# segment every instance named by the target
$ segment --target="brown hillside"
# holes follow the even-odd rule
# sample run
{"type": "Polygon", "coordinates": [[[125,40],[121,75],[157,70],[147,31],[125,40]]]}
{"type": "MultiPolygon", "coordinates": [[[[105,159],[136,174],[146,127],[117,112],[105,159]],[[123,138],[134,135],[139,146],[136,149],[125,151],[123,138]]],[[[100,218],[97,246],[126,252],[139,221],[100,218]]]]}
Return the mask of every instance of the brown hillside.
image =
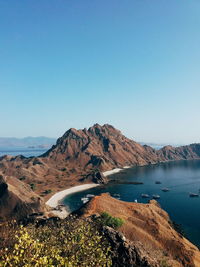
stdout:
{"type": "Polygon", "coordinates": [[[27,215],[35,213],[42,213],[46,210],[45,205],[42,199],[31,190],[28,186],[21,182],[17,179],[13,177],[4,178],[1,174],[0,177],[0,221],[4,221],[8,219],[20,219],[27,216],[27,215]]]}
{"type": "Polygon", "coordinates": [[[173,266],[179,266],[196,267],[200,266],[200,253],[197,247],[196,247],[186,239],[174,230],[170,221],[168,214],[160,208],[157,202],[153,200],[148,204],[133,203],[125,202],[116,199],[107,194],[103,194],[100,196],[96,196],[82,208],[78,212],[78,214],[85,217],[89,217],[93,214],[100,214],[105,211],[113,216],[122,218],[125,222],[123,226],[119,229],[127,239],[135,243],[132,244],[141,244],[148,254],[157,259],[167,258],[167,261],[173,266]]]}

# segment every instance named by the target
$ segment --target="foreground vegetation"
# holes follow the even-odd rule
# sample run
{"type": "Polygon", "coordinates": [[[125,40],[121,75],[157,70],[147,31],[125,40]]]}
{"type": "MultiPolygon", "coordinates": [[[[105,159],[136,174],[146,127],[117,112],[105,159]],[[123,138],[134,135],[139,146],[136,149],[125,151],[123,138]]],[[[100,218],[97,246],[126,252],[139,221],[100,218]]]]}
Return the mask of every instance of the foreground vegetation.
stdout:
{"type": "Polygon", "coordinates": [[[19,226],[15,223],[8,223],[0,226],[0,266],[10,267],[19,266],[24,266],[28,267],[37,266],[46,266],[51,267],[56,266],[60,267],[65,266],[65,267],[88,266],[111,266],[110,247],[103,235],[100,233],[99,224],[70,216],[68,219],[62,221],[52,222],[47,222],[43,225],[37,225],[33,224],[25,226],[19,226]]]}
{"type": "Polygon", "coordinates": [[[124,224],[124,220],[120,218],[111,216],[109,213],[105,212],[104,212],[102,213],[101,214],[101,215],[98,220],[102,225],[111,227],[115,229],[117,229],[123,225],[124,224]]]}

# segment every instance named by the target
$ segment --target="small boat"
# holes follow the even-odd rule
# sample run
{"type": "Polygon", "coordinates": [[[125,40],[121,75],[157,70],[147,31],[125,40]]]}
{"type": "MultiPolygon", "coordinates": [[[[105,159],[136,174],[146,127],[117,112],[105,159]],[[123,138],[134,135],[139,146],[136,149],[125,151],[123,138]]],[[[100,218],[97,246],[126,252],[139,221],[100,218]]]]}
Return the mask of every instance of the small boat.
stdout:
{"type": "Polygon", "coordinates": [[[155,199],[160,199],[160,196],[158,195],[152,195],[152,198],[155,199]]]}
{"type": "Polygon", "coordinates": [[[163,192],[167,192],[171,190],[168,188],[163,188],[161,189],[163,192]]]}
{"type": "Polygon", "coordinates": [[[190,193],[189,196],[192,197],[199,197],[199,194],[195,193],[190,193]]]}
{"type": "Polygon", "coordinates": [[[115,193],[114,195],[113,193],[113,197],[120,197],[120,194],[115,193]]]}
{"type": "Polygon", "coordinates": [[[151,197],[147,194],[141,194],[141,197],[144,198],[148,198],[151,197]]]}
{"type": "Polygon", "coordinates": [[[137,199],[135,199],[134,202],[137,203],[138,203],[137,199]]]}
{"type": "Polygon", "coordinates": [[[89,200],[90,199],[86,197],[82,197],[84,198],[81,198],[81,200],[83,203],[84,204],[88,202],[89,200]]]}
{"type": "Polygon", "coordinates": [[[95,196],[96,195],[90,194],[88,194],[87,193],[86,198],[91,198],[95,196]]]}
{"type": "Polygon", "coordinates": [[[161,184],[161,182],[160,181],[156,181],[155,184],[161,184]]]}

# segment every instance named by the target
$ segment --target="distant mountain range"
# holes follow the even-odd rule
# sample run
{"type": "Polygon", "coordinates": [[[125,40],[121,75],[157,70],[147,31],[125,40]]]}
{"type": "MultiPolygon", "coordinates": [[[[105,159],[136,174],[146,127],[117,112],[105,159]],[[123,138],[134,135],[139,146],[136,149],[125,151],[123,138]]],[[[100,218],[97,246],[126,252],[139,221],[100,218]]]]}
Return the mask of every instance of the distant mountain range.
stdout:
{"type": "Polygon", "coordinates": [[[185,145],[183,144],[176,144],[172,143],[174,144],[170,143],[171,144],[167,143],[160,143],[146,142],[137,142],[140,144],[144,146],[145,145],[150,146],[156,149],[160,149],[165,146],[172,145],[170,146],[177,147],[185,145]]]}
{"type": "Polygon", "coordinates": [[[27,137],[23,138],[7,137],[0,137],[0,148],[11,147],[42,147],[49,147],[56,143],[56,139],[42,136],[38,137],[27,137]]]}

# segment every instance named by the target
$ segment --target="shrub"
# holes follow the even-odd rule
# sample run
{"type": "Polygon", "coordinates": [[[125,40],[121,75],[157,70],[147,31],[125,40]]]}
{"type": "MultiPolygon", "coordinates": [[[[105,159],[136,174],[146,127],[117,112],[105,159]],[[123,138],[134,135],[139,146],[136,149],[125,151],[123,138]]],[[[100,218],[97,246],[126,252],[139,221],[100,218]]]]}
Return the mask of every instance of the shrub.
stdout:
{"type": "Polygon", "coordinates": [[[30,183],[32,184],[29,184],[32,190],[34,191],[36,188],[35,184],[34,183],[30,183]]]}
{"type": "Polygon", "coordinates": [[[168,264],[166,259],[162,259],[160,262],[160,267],[171,267],[173,266],[168,264]]]}
{"type": "Polygon", "coordinates": [[[97,229],[94,223],[81,219],[77,219],[71,216],[67,220],[56,222],[58,223],[47,223],[46,225],[42,226],[29,225],[25,227],[16,227],[16,231],[14,237],[14,242],[10,242],[10,246],[6,248],[0,248],[0,266],[17,266],[19,267],[24,266],[28,267],[39,266],[46,266],[51,267],[56,266],[60,267],[97,266],[111,266],[110,248],[107,242],[97,229]]]}
{"type": "Polygon", "coordinates": [[[123,219],[111,216],[109,213],[105,212],[104,212],[100,214],[102,215],[101,216],[100,219],[103,225],[105,225],[116,229],[122,226],[124,222],[124,220],[123,219]]]}
{"type": "Polygon", "coordinates": [[[45,189],[44,194],[49,194],[53,191],[50,189],[46,190],[45,189]]]}
{"type": "Polygon", "coordinates": [[[23,176],[18,179],[22,181],[26,179],[26,177],[24,176],[23,176]]]}

